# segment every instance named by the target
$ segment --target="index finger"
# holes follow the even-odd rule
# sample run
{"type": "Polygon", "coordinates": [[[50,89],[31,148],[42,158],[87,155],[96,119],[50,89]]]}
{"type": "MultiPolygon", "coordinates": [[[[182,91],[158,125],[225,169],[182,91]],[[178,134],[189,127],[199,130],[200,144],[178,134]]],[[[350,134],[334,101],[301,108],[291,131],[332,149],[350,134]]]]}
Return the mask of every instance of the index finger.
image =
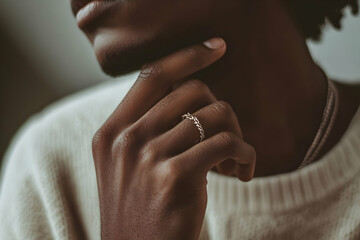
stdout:
{"type": "Polygon", "coordinates": [[[178,83],[186,77],[205,68],[221,58],[224,54],[226,49],[224,40],[220,38],[213,38],[203,43],[183,49],[161,59],[145,65],[141,71],[139,76],[129,91],[111,117],[125,124],[136,122],[142,116],[153,106],[170,92],[174,84],[178,83]]]}

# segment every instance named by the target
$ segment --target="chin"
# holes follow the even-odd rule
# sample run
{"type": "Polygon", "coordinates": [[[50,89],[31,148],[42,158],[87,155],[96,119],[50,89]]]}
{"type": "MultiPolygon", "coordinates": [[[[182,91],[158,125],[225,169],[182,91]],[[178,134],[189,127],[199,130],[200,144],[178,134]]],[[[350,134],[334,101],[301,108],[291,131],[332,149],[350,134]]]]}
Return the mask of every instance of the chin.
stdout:
{"type": "Polygon", "coordinates": [[[145,64],[154,61],[182,48],[196,43],[206,39],[207,37],[189,33],[183,34],[178,34],[168,31],[164,34],[156,33],[151,34],[142,32],[109,32],[111,31],[99,34],[93,39],[93,45],[97,59],[104,73],[114,77],[140,69],[145,64]]]}

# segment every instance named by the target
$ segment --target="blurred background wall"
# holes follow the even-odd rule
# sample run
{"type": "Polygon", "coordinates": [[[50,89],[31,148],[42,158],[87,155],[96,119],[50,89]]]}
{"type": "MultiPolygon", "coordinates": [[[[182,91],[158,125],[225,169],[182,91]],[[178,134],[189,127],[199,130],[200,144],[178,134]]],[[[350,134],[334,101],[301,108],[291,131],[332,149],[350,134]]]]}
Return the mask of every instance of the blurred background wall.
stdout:
{"type": "MultiPolygon", "coordinates": [[[[68,94],[109,79],[106,75],[101,72],[90,45],[87,40],[77,28],[74,18],[71,13],[69,0],[39,0],[25,1],[1,0],[0,9],[0,124],[0,160],[11,138],[22,123],[32,114],[41,110],[44,106],[68,94]]],[[[326,28],[322,41],[318,43],[309,42],[310,49],[316,61],[323,67],[330,77],[349,82],[360,82],[360,16],[353,17],[346,11],[347,16],[344,20],[342,32],[338,32],[329,27],[326,28]]]]}

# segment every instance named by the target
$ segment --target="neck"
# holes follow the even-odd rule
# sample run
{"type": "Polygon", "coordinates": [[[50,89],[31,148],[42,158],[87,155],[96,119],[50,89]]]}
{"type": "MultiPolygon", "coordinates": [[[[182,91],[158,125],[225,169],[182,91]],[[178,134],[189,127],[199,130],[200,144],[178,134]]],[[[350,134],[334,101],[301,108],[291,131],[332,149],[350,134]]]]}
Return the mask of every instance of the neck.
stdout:
{"type": "Polygon", "coordinates": [[[238,117],[245,141],[254,146],[257,153],[257,161],[255,176],[265,176],[294,170],[299,166],[312,142],[321,121],[323,110],[325,106],[327,93],[326,78],[312,60],[303,37],[297,29],[285,7],[276,1],[251,1],[244,12],[237,15],[240,16],[226,19],[229,23],[220,22],[214,25],[214,31],[227,42],[227,52],[223,59],[199,75],[200,79],[204,79],[217,97],[230,103],[233,107],[238,117]],[[238,32],[223,26],[231,26],[230,22],[243,22],[247,19],[246,24],[239,24],[238,32]]]}

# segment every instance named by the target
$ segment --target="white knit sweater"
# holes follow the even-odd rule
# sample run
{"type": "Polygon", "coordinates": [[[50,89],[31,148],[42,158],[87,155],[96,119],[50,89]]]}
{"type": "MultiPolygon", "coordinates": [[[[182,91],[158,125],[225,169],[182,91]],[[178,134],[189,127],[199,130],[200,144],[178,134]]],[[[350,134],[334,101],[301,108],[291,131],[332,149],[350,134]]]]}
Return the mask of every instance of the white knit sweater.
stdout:
{"type": "MultiPolygon", "coordinates": [[[[3,170],[0,198],[0,240],[22,239],[100,239],[100,218],[97,186],[91,148],[92,137],[95,132],[115,109],[134,82],[134,76],[124,81],[115,80],[69,97],[49,107],[29,120],[16,136],[5,158],[6,164],[3,170]]],[[[232,177],[228,177],[211,172],[208,175],[208,204],[200,239],[281,240],[297,239],[302,240],[350,240],[360,239],[360,108],[339,143],[320,160],[294,172],[266,177],[254,178],[251,182],[244,183],[232,177]]]]}

